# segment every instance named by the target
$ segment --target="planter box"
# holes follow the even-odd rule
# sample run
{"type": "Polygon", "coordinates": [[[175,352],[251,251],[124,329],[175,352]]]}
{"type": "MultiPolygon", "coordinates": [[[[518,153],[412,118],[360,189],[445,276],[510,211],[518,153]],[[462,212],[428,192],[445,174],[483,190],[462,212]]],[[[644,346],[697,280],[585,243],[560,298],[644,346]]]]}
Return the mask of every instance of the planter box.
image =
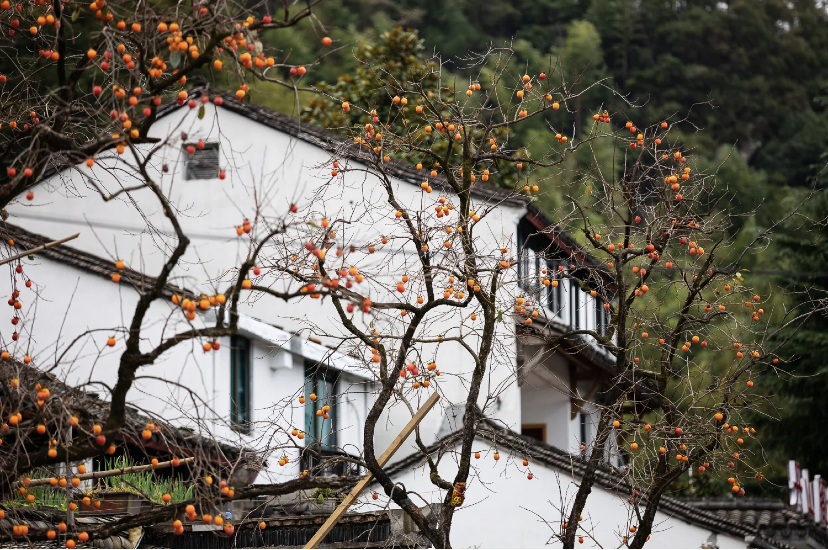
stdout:
{"type": "Polygon", "coordinates": [[[308,507],[307,512],[313,515],[321,515],[328,516],[332,514],[340,502],[332,497],[321,501],[314,499],[307,499],[308,507]]]}
{"type": "Polygon", "coordinates": [[[131,492],[113,492],[111,493],[105,493],[100,495],[100,507],[97,508],[92,505],[87,506],[81,502],[79,508],[80,515],[134,515],[152,509],[154,504],[142,496],[131,492]]]}

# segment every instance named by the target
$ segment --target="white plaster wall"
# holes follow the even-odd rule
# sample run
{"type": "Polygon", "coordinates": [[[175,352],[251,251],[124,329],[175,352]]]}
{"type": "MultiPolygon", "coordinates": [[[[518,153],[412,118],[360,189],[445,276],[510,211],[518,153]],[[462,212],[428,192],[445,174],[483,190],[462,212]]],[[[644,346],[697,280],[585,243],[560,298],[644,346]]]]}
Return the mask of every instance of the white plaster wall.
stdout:
{"type": "MultiPolygon", "coordinates": [[[[394,217],[358,210],[362,201],[385,205],[383,191],[362,172],[347,173],[344,180],[330,181],[330,155],[323,150],[208,103],[203,120],[185,108],[159,120],[152,131],[157,137],[174,136],[185,130],[189,140],[221,141],[222,163],[227,172],[226,180],[184,180],[183,152],[178,141],[155,156],[149,169],[179,212],[180,223],[193,242],[174,277],[175,283],[210,294],[225,288],[215,282],[241,263],[248,251],[246,241],[236,236],[235,229],[245,217],[254,220],[256,197],[261,205],[260,218],[273,220],[285,215],[291,202],[300,205],[300,216],[354,219],[359,221],[343,230],[343,239],[358,246],[385,233],[393,233],[394,217]],[[170,172],[162,175],[161,164],[169,166],[170,172]]],[[[104,257],[124,259],[127,264],[149,274],[156,273],[174,241],[146,233],[146,220],[170,234],[170,228],[156,200],[145,190],[124,194],[106,203],[86,180],[91,177],[107,194],[135,184],[129,168],[117,172],[117,176],[96,166],[88,170],[84,165],[53,177],[36,187],[34,201],[10,205],[11,222],[54,239],[80,230],[81,236],[71,245],[104,257]]],[[[309,299],[287,305],[267,297],[256,303],[243,306],[242,311],[292,331],[316,324],[316,337],[326,332],[342,334],[329,306],[309,299]]],[[[493,356],[480,404],[490,393],[500,396],[499,408],[492,405],[485,412],[504,418],[511,426],[520,420],[519,392],[510,378],[514,367],[514,343],[509,340],[493,356]]],[[[473,360],[456,344],[446,343],[435,353],[439,368],[446,373],[439,386],[450,403],[464,399],[465,387],[461,379],[473,370],[473,360]]],[[[524,210],[505,206],[496,209],[474,228],[487,248],[514,247],[516,226],[524,210]]],[[[367,270],[378,264],[392,265],[399,274],[413,258],[413,247],[391,255],[389,245],[372,256],[358,252],[350,260],[367,270]]],[[[377,448],[384,449],[410,414],[402,405],[393,407],[384,430],[377,430],[377,448]]],[[[426,199],[418,186],[394,180],[395,198],[406,206],[418,208],[427,200],[436,200],[436,193],[426,199]]],[[[435,332],[457,326],[464,316],[464,338],[473,346],[476,338],[466,311],[449,318],[436,317],[430,320],[435,332]]],[[[424,434],[436,433],[443,419],[437,411],[424,420],[424,434]]],[[[358,314],[354,320],[366,326],[371,318],[358,314]]],[[[299,386],[285,387],[287,393],[298,391],[299,386]]],[[[112,159],[99,159],[98,163],[115,163],[112,159]]],[[[97,316],[97,305],[90,314],[97,316]]]]}
{"type": "MultiPolygon", "coordinates": [[[[571,419],[571,401],[569,395],[559,388],[570,386],[569,360],[561,353],[553,353],[544,357],[542,363],[534,367],[533,372],[527,375],[520,389],[521,411],[521,424],[547,424],[546,443],[571,452],[578,452],[580,443],[580,418],[571,419]]],[[[584,394],[590,389],[587,383],[579,382],[579,390],[584,394]]],[[[515,431],[521,431],[518,426],[515,431]]]]}
{"type": "MultiPolygon", "coordinates": [[[[555,507],[574,498],[577,487],[567,473],[530,463],[528,469],[521,466],[522,457],[509,457],[504,449],[500,449],[501,460],[493,461],[494,450],[489,443],[477,440],[474,449],[482,453],[481,459],[473,461],[473,473],[467,486],[465,503],[454,514],[451,543],[453,548],[524,548],[561,547],[560,543],[551,539],[552,529],[558,529],[562,522],[560,513],[555,507]],[[533,479],[527,480],[526,471],[532,471],[533,479]]],[[[584,524],[598,544],[587,538],[579,548],[618,548],[630,525],[636,525],[623,497],[596,486],[589,497],[584,513],[584,524]]],[[[648,548],[701,548],[711,535],[710,531],[658,512],[648,548]]],[[[442,494],[431,485],[426,468],[420,467],[400,474],[393,479],[432,502],[442,501],[442,494]]],[[[439,472],[445,479],[453,479],[457,469],[451,454],[447,454],[440,463],[439,472]]],[[[745,541],[731,536],[717,535],[719,548],[747,548],[745,541]]],[[[361,509],[370,509],[386,506],[389,500],[382,491],[377,501],[370,500],[367,492],[361,501],[361,509]]],[[[416,496],[411,496],[418,505],[423,505],[416,496]]]]}
{"type": "Polygon", "coordinates": [[[337,400],[337,444],[345,452],[353,456],[359,456],[363,449],[364,437],[364,426],[368,412],[373,401],[372,394],[374,390],[374,383],[348,374],[342,374],[340,378],[336,390],[340,397],[337,400]]]}
{"type": "Polygon", "coordinates": [[[524,384],[521,395],[522,405],[522,424],[546,424],[546,435],[547,443],[562,449],[570,447],[570,436],[568,428],[570,403],[569,398],[554,388],[548,387],[532,387],[524,384]]]}

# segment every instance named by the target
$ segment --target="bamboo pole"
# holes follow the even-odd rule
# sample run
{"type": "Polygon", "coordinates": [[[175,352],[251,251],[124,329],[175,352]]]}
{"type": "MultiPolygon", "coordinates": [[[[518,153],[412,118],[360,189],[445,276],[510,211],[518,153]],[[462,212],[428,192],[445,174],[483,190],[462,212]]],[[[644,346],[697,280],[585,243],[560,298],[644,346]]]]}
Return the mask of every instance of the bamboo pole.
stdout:
{"type": "Polygon", "coordinates": [[[4,259],[0,260],[0,266],[5,264],[21,258],[41,252],[45,250],[72,240],[78,237],[79,233],[54,241],[45,244],[32,249],[4,259]]]}
{"type": "MultiPolygon", "coordinates": [[[[365,487],[373,480],[373,474],[369,472],[357,484],[312,538],[303,548],[312,549],[316,548],[356,500],[365,487]]],[[[430,396],[380,457],[377,461],[380,466],[384,466],[431,409],[439,399],[439,395],[435,393],[430,396]]]]}
{"type": "MultiPolygon", "coordinates": [[[[90,479],[94,480],[129,473],[160,469],[172,467],[172,460],[164,462],[159,462],[156,467],[150,464],[127,467],[103,471],[80,474],[71,477],[76,477],[80,480],[86,480],[90,479]]],[[[52,478],[39,478],[30,480],[28,487],[46,485],[50,485],[52,478]]],[[[179,466],[185,465],[195,461],[194,457],[185,458],[179,459],[179,466]]],[[[17,485],[23,485],[19,481],[17,485]]],[[[68,474],[66,477],[71,478],[68,474]]]]}

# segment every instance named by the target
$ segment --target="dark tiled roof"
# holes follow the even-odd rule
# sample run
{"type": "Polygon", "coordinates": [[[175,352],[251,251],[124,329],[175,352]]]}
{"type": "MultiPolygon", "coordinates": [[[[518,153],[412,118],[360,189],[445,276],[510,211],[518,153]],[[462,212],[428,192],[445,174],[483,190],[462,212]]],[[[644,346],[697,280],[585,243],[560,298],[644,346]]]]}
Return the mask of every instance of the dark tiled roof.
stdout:
{"type": "MultiPolygon", "coordinates": [[[[41,531],[55,528],[58,523],[65,522],[67,513],[53,508],[19,507],[6,512],[6,519],[0,521],[0,531],[5,532],[11,531],[13,520],[17,523],[25,523],[33,531],[41,531]]],[[[126,531],[102,539],[92,540],[86,543],[77,543],[77,548],[100,548],[129,549],[134,548],[141,528],[136,531],[130,532],[126,531]]],[[[19,548],[23,547],[36,548],[65,548],[65,536],[50,541],[46,540],[31,542],[24,539],[0,543],[0,548],[19,548]]],[[[75,526],[73,532],[80,532],[87,526],[113,521],[118,518],[103,516],[74,516],[75,526]]]]}
{"type": "MultiPolygon", "coordinates": [[[[202,437],[190,429],[172,426],[158,419],[154,419],[140,413],[135,408],[127,407],[126,421],[115,440],[123,443],[131,443],[163,456],[167,455],[180,457],[195,456],[223,464],[228,464],[238,459],[241,451],[238,447],[202,437]],[[141,434],[148,422],[152,422],[161,428],[149,441],[144,441],[141,434]]],[[[89,393],[66,384],[53,374],[32,366],[15,361],[5,365],[0,378],[18,378],[22,388],[33,388],[39,383],[50,390],[51,395],[45,406],[47,411],[51,405],[56,407],[56,414],[68,409],[85,424],[103,424],[108,416],[109,403],[93,393],[89,393]]],[[[35,413],[35,405],[33,401],[24,402],[25,407],[20,409],[26,423],[35,413]]],[[[0,399],[5,399],[2,388],[8,386],[0,383],[0,399]]]]}
{"type": "Polygon", "coordinates": [[[782,544],[811,537],[823,547],[828,547],[828,530],[823,526],[816,525],[811,516],[799,512],[793,507],[778,499],[760,498],[685,498],[679,500],[698,509],[709,511],[722,518],[744,525],[766,540],[774,539],[782,544]]]}
{"type": "Polygon", "coordinates": [[[593,270],[599,276],[612,292],[616,290],[612,282],[609,268],[599,259],[584,248],[570,235],[561,228],[535,204],[527,204],[527,220],[538,229],[539,233],[545,235],[562,251],[572,259],[593,270]]]}
{"type": "MultiPolygon", "coordinates": [[[[553,446],[519,434],[491,420],[483,420],[478,432],[477,438],[497,444],[500,448],[509,448],[517,455],[526,457],[534,463],[581,477],[585,473],[586,465],[580,456],[567,453],[553,446]]],[[[695,506],[680,499],[665,496],[661,498],[659,510],[672,517],[709,529],[714,532],[726,534],[741,538],[757,534],[755,530],[748,525],[706,509],[695,506]]],[[[618,493],[625,497],[631,494],[631,487],[621,472],[616,471],[606,466],[601,466],[596,473],[596,486],[618,493]]],[[[389,466],[386,470],[392,476],[419,466],[425,462],[422,454],[418,451],[389,466]]],[[[439,440],[428,447],[428,455],[448,452],[459,440],[460,432],[454,432],[439,440]]]]}
{"type": "MultiPolygon", "coordinates": [[[[109,279],[117,270],[121,276],[121,284],[127,284],[133,286],[139,293],[156,285],[157,279],[139,272],[127,267],[119,271],[115,265],[115,261],[103,259],[98,256],[73,248],[65,244],[61,244],[39,252],[35,255],[41,256],[78,269],[109,279]]],[[[11,237],[14,241],[14,247],[22,252],[33,249],[53,241],[54,239],[30,232],[23,228],[3,221],[0,225],[0,230],[5,240],[11,237]]],[[[193,293],[176,286],[167,284],[162,294],[167,297],[175,293],[191,295],[193,293]]]]}
{"type": "MultiPolygon", "coordinates": [[[[235,532],[232,537],[225,535],[220,527],[198,525],[193,527],[185,521],[185,534],[177,536],[173,535],[171,525],[167,523],[156,525],[148,529],[141,543],[141,548],[235,548],[262,547],[302,547],[309,541],[327,519],[327,515],[310,515],[268,518],[260,518],[252,514],[249,518],[234,522],[235,532]],[[266,528],[260,529],[259,521],[264,521],[266,528]]],[[[429,548],[430,544],[422,535],[405,527],[401,509],[345,514],[323,541],[320,548],[401,548],[429,548]]]]}
{"type": "MultiPolygon", "coordinates": [[[[333,132],[257,104],[240,102],[233,93],[219,89],[198,87],[191,90],[189,98],[198,98],[206,93],[212,97],[221,96],[223,102],[221,107],[271,128],[314,145],[339,156],[364,163],[369,159],[363,151],[349,140],[333,132]]],[[[476,181],[472,188],[472,196],[486,200],[490,204],[506,204],[512,206],[526,206],[530,200],[509,190],[476,181]]],[[[409,163],[394,159],[384,165],[391,175],[419,187],[423,180],[422,173],[409,163]]],[[[161,105],[158,111],[158,119],[174,111],[180,107],[175,101],[161,105]]],[[[434,189],[450,189],[443,175],[432,180],[434,189]]]]}

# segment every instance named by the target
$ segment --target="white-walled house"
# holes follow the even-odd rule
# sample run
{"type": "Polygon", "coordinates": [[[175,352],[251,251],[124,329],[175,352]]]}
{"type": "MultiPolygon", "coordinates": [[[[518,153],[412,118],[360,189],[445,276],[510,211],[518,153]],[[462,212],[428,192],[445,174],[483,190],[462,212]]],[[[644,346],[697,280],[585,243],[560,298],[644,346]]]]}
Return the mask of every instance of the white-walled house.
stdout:
{"type": "MultiPolygon", "coordinates": [[[[456,547],[538,547],[546,545],[560,520],[555,507],[571,495],[581,467],[577,457],[593,437],[595,406],[601,385],[613,373],[614,358],[587,338],[575,338],[549,350],[545,337],[573,327],[605,330],[607,320],[601,302],[567,279],[554,289],[529,283],[544,270],[596,264],[534,206],[497,188],[478,183],[472,193],[476,206],[490,210],[476,231],[494,247],[520,251],[518,268],[526,295],[543,305],[543,320],[517,338],[504,333],[502,352],[491,358],[489,385],[499,388],[495,403],[484,410],[491,428],[478,439],[481,456],[455,521],[452,543],[456,547]],[[490,457],[507,440],[524,450],[533,479],[515,457],[495,463],[490,457]]],[[[34,200],[11,205],[2,236],[23,251],[79,231],[79,238],[23,261],[25,272],[35,283],[33,291],[21,289],[24,333],[18,342],[5,342],[14,356],[30,355],[38,367],[52,369],[70,384],[114,383],[122,342],[106,347],[107,330],[128,323],[142,284],[148,284],[168,255],[172,231],[157,202],[146,190],[124,191],[137,183],[126,159],[109,157],[46,177],[34,190],[34,200]],[[119,258],[128,266],[117,285],[110,279],[119,258]],[[93,331],[64,356],[65,346],[88,331],[93,331]]],[[[205,352],[198,341],[175,346],[142,371],[127,399],[169,423],[206,425],[214,437],[253,448],[287,439],[285,432],[295,427],[323,440],[325,452],[359,455],[363,447],[363,427],[377,380],[363,360],[329,347],[338,328],[329,303],[307,300],[287,303],[264,300],[240,304],[239,334],[219,340],[219,349],[205,352]],[[315,413],[328,396],[337,396],[326,421],[315,413]],[[321,398],[314,402],[306,397],[313,391],[321,398]]],[[[244,219],[280,218],[296,203],[308,218],[355,219],[354,204],[375,199],[376,182],[362,170],[348,170],[331,186],[330,159],[342,139],[264,108],[242,104],[222,92],[223,106],[205,103],[202,117],[186,106],[165,108],[151,131],[158,139],[187,134],[161,148],[147,167],[179,214],[178,219],[192,243],[170,282],[197,294],[216,294],[219,280],[244,260],[248,250],[235,231],[244,219]],[[181,144],[204,141],[196,155],[186,153],[181,144]]],[[[655,547],[747,547],[748,529],[668,498],[653,540],[655,547]]],[[[596,538],[585,547],[615,545],[629,524],[625,490],[607,469],[594,490],[587,511],[596,538]]],[[[459,378],[447,376],[439,385],[444,401],[419,426],[425,444],[450,456],[465,388],[459,378]]],[[[437,503],[440,499],[421,468],[423,459],[410,441],[395,456],[394,476],[409,489],[437,503]]],[[[410,207],[422,202],[421,178],[414,168],[397,163],[394,169],[394,198],[410,207]]],[[[171,302],[153,303],[144,331],[147,347],[170,335],[170,319],[180,312],[171,302]]],[[[271,456],[256,482],[277,482],[296,477],[306,465],[293,449],[285,466],[278,465],[281,456],[271,456]]],[[[446,374],[464,374],[472,365],[459,344],[445,343],[436,359],[446,374]]],[[[406,419],[408,410],[398,406],[377,431],[375,445],[380,452],[388,446],[406,419]]],[[[364,261],[405,262],[405,253],[365,256],[364,261]]],[[[392,221],[377,219],[366,226],[377,235],[392,221]]],[[[364,495],[360,507],[367,510],[385,503],[364,495]]],[[[195,327],[214,320],[212,309],[193,320],[195,327]]],[[[453,464],[448,456],[439,469],[451,480],[453,464]]],[[[369,236],[357,231],[349,237],[364,244],[369,236]]],[[[3,279],[5,293],[11,294],[11,280],[3,279]]]]}
{"type": "MultiPolygon", "coordinates": [[[[160,150],[148,168],[180,212],[179,221],[192,243],[171,280],[172,284],[215,295],[215,279],[240,263],[247,251],[235,232],[243,219],[258,216],[283,216],[292,202],[301,206],[309,217],[336,217],[373,192],[361,171],[344,172],[344,183],[329,186],[331,149],[341,141],[330,133],[300,124],[295,119],[255,106],[241,105],[227,93],[222,108],[207,103],[203,119],[187,107],[167,109],[152,128],[159,138],[186,132],[188,143],[203,139],[205,146],[197,155],[188,155],[178,142],[160,150]],[[215,165],[221,166],[227,177],[219,179],[215,165]]],[[[120,259],[148,277],[157,272],[169,250],[168,242],[158,242],[172,231],[155,199],[145,190],[123,194],[105,203],[100,192],[111,194],[135,184],[126,161],[103,157],[91,170],[84,165],[47,177],[34,190],[34,199],[9,206],[9,222],[52,240],[79,231],[80,236],[68,245],[101,258],[120,259]]],[[[496,416],[518,431],[526,414],[528,426],[546,426],[547,440],[576,450],[581,442],[584,423],[580,418],[573,419],[570,400],[547,388],[569,386],[573,380],[584,397],[593,389],[595,374],[586,372],[594,361],[578,360],[576,373],[569,372],[573,362],[544,352],[518,384],[508,384],[501,393],[496,416]],[[545,418],[534,416],[543,402],[545,418]],[[535,375],[542,363],[549,374],[535,375]],[[521,408],[522,392],[530,406],[521,408]]],[[[517,249],[519,240],[532,240],[534,249],[556,248],[567,262],[574,252],[572,243],[558,232],[530,237],[530,232],[544,230],[549,223],[538,210],[512,194],[482,183],[475,186],[473,196],[479,208],[494,207],[476,231],[497,245],[517,249]]],[[[306,300],[299,302],[240,305],[242,314],[285,330],[325,341],[323,331],[337,331],[331,309],[321,311],[318,303],[306,300]],[[320,329],[313,335],[307,331],[311,322],[320,329]]],[[[546,316],[564,326],[592,328],[601,324],[602,309],[596,306],[596,299],[579,290],[575,282],[564,281],[547,303],[546,316]]],[[[537,349],[505,341],[512,349],[509,356],[494,356],[490,369],[495,383],[514,378],[519,356],[527,361],[538,356],[537,349]]],[[[412,168],[401,167],[394,182],[396,199],[407,205],[417,205],[421,199],[420,176],[412,168]]],[[[469,370],[471,361],[457,345],[443,344],[439,364],[469,370]]],[[[463,384],[447,379],[440,388],[452,403],[464,401],[463,384]]],[[[230,393],[212,389],[204,394],[217,411],[226,410],[230,393]]],[[[281,343],[272,341],[269,348],[254,349],[252,355],[268,363],[281,343]]],[[[112,318],[94,324],[104,327],[122,323],[129,310],[125,303],[112,318]]],[[[431,414],[422,426],[435,435],[443,421],[439,414],[431,414]]],[[[528,253],[521,269],[538,270],[535,258],[528,253]]],[[[394,437],[391,433],[379,433],[377,444],[381,449],[394,437]]],[[[182,364],[184,368],[200,360],[198,353],[190,353],[182,364]]],[[[371,229],[379,234],[381,224],[390,222],[377,220],[371,229]]],[[[111,284],[108,293],[115,293],[119,287],[111,284]]],[[[224,348],[208,360],[222,356],[224,348]]],[[[63,315],[62,308],[53,302],[55,309],[63,315]]],[[[300,388],[291,381],[292,392],[300,388]]],[[[54,342],[43,342],[43,350],[54,342]]]]}

